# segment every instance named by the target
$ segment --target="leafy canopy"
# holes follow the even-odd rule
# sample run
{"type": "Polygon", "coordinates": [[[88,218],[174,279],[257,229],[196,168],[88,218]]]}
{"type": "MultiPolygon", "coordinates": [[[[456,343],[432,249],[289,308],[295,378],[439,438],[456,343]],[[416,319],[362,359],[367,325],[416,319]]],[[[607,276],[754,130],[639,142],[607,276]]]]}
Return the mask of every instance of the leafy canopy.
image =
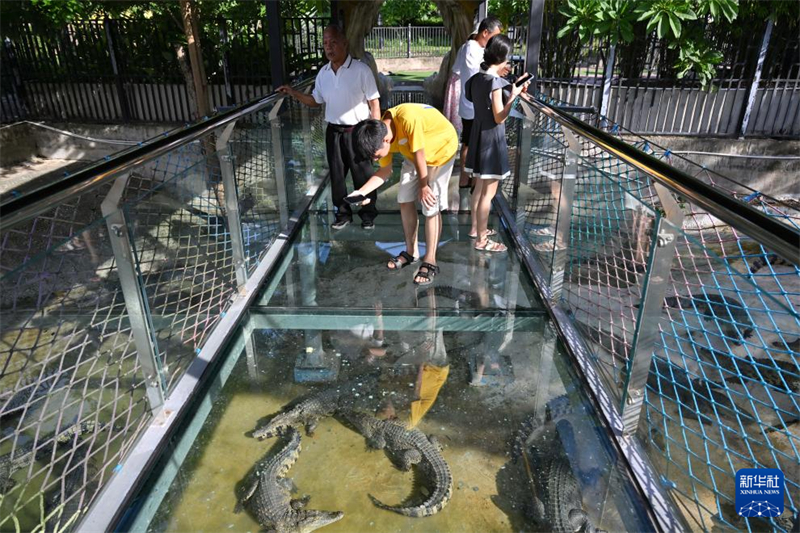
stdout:
{"type": "Polygon", "coordinates": [[[678,58],[675,67],[680,78],[693,71],[704,87],[708,87],[715,74],[715,66],[722,61],[722,54],[714,50],[712,44],[708,42],[704,29],[707,24],[729,23],[736,19],[739,11],[739,0],[640,0],[636,2],[628,0],[568,0],[559,12],[567,18],[566,25],[557,33],[560,40],[576,34],[583,43],[594,37],[615,45],[632,43],[638,35],[654,32],[658,38],[666,41],[669,48],[678,50],[678,58]]]}

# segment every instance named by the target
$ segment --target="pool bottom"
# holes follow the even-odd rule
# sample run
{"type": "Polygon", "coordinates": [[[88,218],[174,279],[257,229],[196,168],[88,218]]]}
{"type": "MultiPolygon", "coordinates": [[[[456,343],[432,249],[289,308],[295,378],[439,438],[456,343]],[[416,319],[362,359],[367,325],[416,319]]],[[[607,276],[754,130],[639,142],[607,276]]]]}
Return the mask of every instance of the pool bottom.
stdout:
{"type": "Polygon", "coordinates": [[[147,529],[151,531],[257,531],[262,528],[249,513],[233,514],[237,496],[250,469],[278,439],[258,441],[247,434],[288,402],[323,385],[296,384],[297,373],[317,346],[334,358],[338,382],[369,372],[380,372],[379,387],[356,400],[357,407],[367,412],[398,416],[398,420],[437,437],[444,446],[442,454],[453,472],[453,496],[441,513],[425,518],[408,518],[373,506],[369,494],[392,506],[425,494],[425,481],[395,468],[384,452],[368,450],[364,438],[333,418],[323,418],[312,438],[302,433],[300,458],[287,474],[297,489],[295,496],[310,495],[309,509],[344,511],[344,519],[323,528],[332,531],[533,531],[543,529],[530,518],[531,486],[523,461],[513,461],[514,442],[523,423],[533,415],[544,416],[555,402],[575,412],[571,422],[582,451],[573,451],[573,471],[580,482],[585,508],[594,524],[609,530],[643,530],[635,504],[625,486],[626,475],[615,468],[610,448],[578,392],[543,318],[508,323],[503,331],[401,331],[387,328],[380,344],[373,339],[350,351],[342,339],[364,338],[351,330],[251,329],[250,351],[239,345],[230,377],[214,400],[211,410],[172,482],[147,529]],[[431,385],[419,387],[420,370],[434,363],[436,368],[446,368],[445,378],[431,395],[431,385]],[[415,416],[414,403],[420,395],[434,399],[422,417],[415,416]]]}

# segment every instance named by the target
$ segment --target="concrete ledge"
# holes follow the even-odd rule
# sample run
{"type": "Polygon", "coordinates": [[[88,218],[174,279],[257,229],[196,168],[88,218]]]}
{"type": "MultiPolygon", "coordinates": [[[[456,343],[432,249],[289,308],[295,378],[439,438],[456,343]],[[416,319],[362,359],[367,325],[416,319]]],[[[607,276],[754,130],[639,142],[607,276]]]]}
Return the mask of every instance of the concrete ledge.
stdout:
{"type": "MultiPolygon", "coordinates": [[[[722,155],[680,154],[684,157],[752,188],[774,197],[800,197],[800,159],[790,160],[779,160],[733,157],[722,155]]],[[[800,141],[792,140],[780,140],[764,138],[750,139],[710,138],[667,136],[647,136],[650,141],[676,152],[690,151],[740,155],[775,156],[800,156],[800,141]]],[[[670,162],[674,166],[693,175],[699,170],[674,156],[670,162]]]]}

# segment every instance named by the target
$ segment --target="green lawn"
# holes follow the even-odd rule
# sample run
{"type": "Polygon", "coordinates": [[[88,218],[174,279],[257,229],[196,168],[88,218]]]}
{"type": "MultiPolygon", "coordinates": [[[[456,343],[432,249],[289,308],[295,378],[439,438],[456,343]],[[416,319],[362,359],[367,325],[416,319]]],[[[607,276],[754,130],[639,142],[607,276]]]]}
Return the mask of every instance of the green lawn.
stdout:
{"type": "Polygon", "coordinates": [[[391,78],[394,82],[419,83],[421,84],[424,79],[425,79],[436,71],[397,71],[392,74],[391,78]]]}

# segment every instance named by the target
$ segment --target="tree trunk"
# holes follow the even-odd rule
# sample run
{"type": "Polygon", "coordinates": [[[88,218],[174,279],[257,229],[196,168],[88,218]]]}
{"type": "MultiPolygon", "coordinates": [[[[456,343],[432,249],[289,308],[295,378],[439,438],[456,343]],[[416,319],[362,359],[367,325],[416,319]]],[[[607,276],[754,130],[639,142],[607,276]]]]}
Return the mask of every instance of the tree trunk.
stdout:
{"type": "Polygon", "coordinates": [[[425,86],[433,104],[438,107],[442,105],[446,88],[458,50],[466,41],[472,30],[474,17],[480,2],[475,0],[434,0],[442,16],[446,32],[452,37],[450,52],[444,56],[438,73],[430,80],[426,80],[425,86]]]}
{"type": "Polygon", "coordinates": [[[211,114],[207,88],[207,81],[202,56],[200,41],[200,31],[197,13],[197,7],[194,0],[180,0],[184,32],[187,41],[187,45],[192,82],[189,87],[193,89],[195,97],[195,109],[197,114],[196,118],[200,119],[211,114]]]}

